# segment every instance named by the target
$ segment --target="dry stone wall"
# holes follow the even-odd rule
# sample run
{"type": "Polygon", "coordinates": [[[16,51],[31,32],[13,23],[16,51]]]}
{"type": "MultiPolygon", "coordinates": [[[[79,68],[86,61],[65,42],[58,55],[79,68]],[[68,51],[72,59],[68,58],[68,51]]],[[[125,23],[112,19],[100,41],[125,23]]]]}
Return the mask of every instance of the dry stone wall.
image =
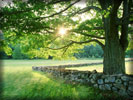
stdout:
{"type": "Polygon", "coordinates": [[[98,88],[102,90],[108,90],[116,92],[121,95],[124,96],[126,96],[130,98],[133,98],[133,76],[126,75],[124,74],[110,75],[106,75],[102,73],[99,73],[95,70],[91,72],[89,71],[85,71],[69,70],[65,70],[65,68],[53,67],[32,67],[33,70],[38,71],[46,72],[50,73],[56,77],[59,77],[65,79],[66,81],[82,83],[90,85],[96,87],[94,88],[98,88]]]}

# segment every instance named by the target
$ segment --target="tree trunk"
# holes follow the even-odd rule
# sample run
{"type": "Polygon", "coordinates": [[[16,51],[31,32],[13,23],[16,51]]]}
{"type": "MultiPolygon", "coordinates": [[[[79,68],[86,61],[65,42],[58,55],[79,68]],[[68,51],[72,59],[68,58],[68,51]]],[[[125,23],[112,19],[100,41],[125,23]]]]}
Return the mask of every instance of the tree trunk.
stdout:
{"type": "Polygon", "coordinates": [[[119,7],[122,2],[122,0],[118,0],[117,2],[117,0],[111,1],[99,0],[100,3],[102,7],[102,9],[107,11],[107,10],[110,6],[113,8],[111,8],[109,16],[105,17],[103,17],[104,28],[105,32],[105,41],[104,54],[104,58],[103,65],[104,63],[103,72],[106,74],[125,74],[125,48],[124,50],[120,41],[120,37],[118,33],[117,15],[117,12],[119,7]]]}
{"type": "Polygon", "coordinates": [[[113,38],[106,37],[106,39],[104,51],[104,60],[103,64],[104,62],[104,67],[103,72],[106,74],[122,74],[120,73],[124,74],[125,72],[125,52],[121,46],[119,42],[119,38],[117,38],[119,37],[115,38],[111,37],[113,38]]]}
{"type": "Polygon", "coordinates": [[[118,74],[123,73],[124,75],[125,71],[125,51],[122,47],[119,40],[118,30],[118,26],[116,24],[115,26],[114,19],[110,17],[108,18],[106,18],[104,23],[105,25],[105,41],[104,56],[104,63],[103,61],[104,65],[103,72],[106,74],[118,74]]]}
{"type": "Polygon", "coordinates": [[[124,57],[125,59],[124,55],[124,51],[120,48],[118,47],[121,47],[116,45],[119,45],[115,43],[111,43],[111,44],[106,46],[105,48],[104,57],[104,67],[103,72],[106,74],[124,74],[125,72],[125,62],[124,57]]]}

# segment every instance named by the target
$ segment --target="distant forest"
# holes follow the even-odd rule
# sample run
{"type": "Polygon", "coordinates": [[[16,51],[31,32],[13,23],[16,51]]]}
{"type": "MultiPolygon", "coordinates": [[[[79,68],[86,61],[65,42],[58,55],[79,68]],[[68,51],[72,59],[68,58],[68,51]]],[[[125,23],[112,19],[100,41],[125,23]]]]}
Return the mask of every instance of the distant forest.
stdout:
{"type": "MultiPolygon", "coordinates": [[[[78,53],[74,53],[73,56],[78,59],[89,58],[103,58],[104,53],[101,47],[101,45],[100,47],[97,43],[97,45],[90,45],[84,46],[84,48],[82,49],[80,49],[79,48],[78,53]]],[[[22,48],[21,50],[21,45],[17,44],[16,46],[10,46],[11,50],[12,48],[12,53],[9,55],[4,52],[0,52],[0,59],[42,59],[41,57],[37,57],[31,58],[29,54],[23,53],[22,48]]],[[[133,50],[127,50],[126,52],[126,56],[125,56],[126,58],[133,57],[133,50]]],[[[52,55],[48,55],[50,56],[47,58],[42,58],[45,59],[51,59],[53,58],[52,55]]]]}

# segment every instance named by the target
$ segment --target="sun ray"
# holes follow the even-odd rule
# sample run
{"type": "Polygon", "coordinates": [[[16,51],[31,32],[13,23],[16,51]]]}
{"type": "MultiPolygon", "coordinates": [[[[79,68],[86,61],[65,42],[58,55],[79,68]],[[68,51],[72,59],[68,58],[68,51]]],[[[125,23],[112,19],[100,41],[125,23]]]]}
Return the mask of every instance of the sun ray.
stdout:
{"type": "Polygon", "coordinates": [[[59,28],[59,33],[62,37],[63,36],[67,33],[67,31],[64,27],[60,27],[62,28],[59,28]]]}

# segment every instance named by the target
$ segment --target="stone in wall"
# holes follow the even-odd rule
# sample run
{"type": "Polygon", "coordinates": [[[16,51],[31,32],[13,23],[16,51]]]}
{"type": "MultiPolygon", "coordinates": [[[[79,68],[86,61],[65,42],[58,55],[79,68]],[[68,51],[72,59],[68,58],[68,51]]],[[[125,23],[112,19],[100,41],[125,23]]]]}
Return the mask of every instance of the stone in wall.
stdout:
{"type": "Polygon", "coordinates": [[[115,82],[116,79],[115,76],[106,75],[102,75],[102,79],[105,79],[105,81],[103,82],[107,83],[111,83],[115,82]]]}
{"type": "Polygon", "coordinates": [[[90,79],[91,84],[95,84],[96,82],[96,80],[92,79],[90,79]]]}
{"type": "Polygon", "coordinates": [[[123,82],[124,86],[128,86],[128,82],[123,82]]]}
{"type": "Polygon", "coordinates": [[[129,77],[125,76],[123,76],[121,77],[122,81],[129,81],[129,77]]]}
{"type": "Polygon", "coordinates": [[[92,73],[93,74],[97,73],[97,71],[95,70],[93,70],[92,73]]]}
{"type": "Polygon", "coordinates": [[[102,85],[100,84],[104,84],[104,83],[103,79],[98,79],[97,83],[98,81],[98,84],[102,85]]]}
{"type": "Polygon", "coordinates": [[[124,96],[128,96],[128,94],[126,90],[120,90],[119,89],[118,94],[124,96]]]}
{"type": "Polygon", "coordinates": [[[112,84],[105,84],[105,89],[107,90],[111,90],[111,88],[112,84]]]}
{"type": "Polygon", "coordinates": [[[133,92],[132,92],[128,90],[127,89],[127,93],[132,99],[133,97],[133,92]]]}
{"type": "Polygon", "coordinates": [[[128,90],[132,92],[133,92],[133,85],[129,85],[128,90]]]}
{"type": "Polygon", "coordinates": [[[126,87],[122,84],[118,84],[114,83],[113,85],[115,85],[113,86],[119,89],[126,89],[126,87]]]}
{"type": "Polygon", "coordinates": [[[101,78],[101,73],[92,73],[91,75],[90,73],[89,79],[98,80],[96,79],[101,78]]]}
{"type": "Polygon", "coordinates": [[[116,78],[115,83],[120,84],[122,83],[122,80],[121,79],[117,79],[116,78]]]}
{"type": "Polygon", "coordinates": [[[108,78],[105,78],[105,83],[109,83],[110,81],[109,82],[108,78]]]}
{"type": "Polygon", "coordinates": [[[105,86],[103,85],[99,85],[99,89],[104,90],[105,90],[105,86]]]}
{"type": "Polygon", "coordinates": [[[98,84],[96,84],[92,85],[96,88],[98,88],[98,84]]]}
{"type": "Polygon", "coordinates": [[[90,83],[90,79],[88,77],[86,80],[87,85],[88,84],[90,83]]]}
{"type": "Polygon", "coordinates": [[[108,78],[109,82],[113,82],[111,83],[115,82],[115,77],[113,76],[109,76],[108,78]]]}
{"type": "Polygon", "coordinates": [[[118,90],[118,88],[114,87],[112,87],[112,91],[117,92],[118,90]]]}

